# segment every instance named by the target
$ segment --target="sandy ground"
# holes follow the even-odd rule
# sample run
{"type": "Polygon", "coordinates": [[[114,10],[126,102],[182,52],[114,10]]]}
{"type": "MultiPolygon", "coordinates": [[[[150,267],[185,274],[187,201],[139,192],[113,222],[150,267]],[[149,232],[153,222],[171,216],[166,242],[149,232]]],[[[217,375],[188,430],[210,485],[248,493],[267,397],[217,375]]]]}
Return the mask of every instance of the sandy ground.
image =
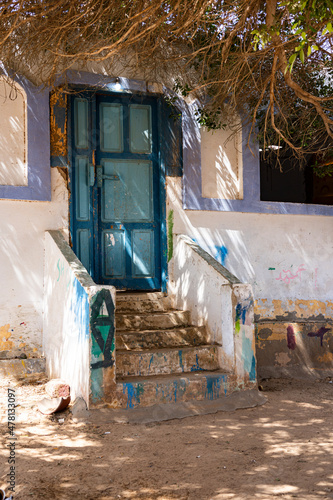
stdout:
{"type": "Polygon", "coordinates": [[[192,417],[159,423],[134,425],[109,423],[102,420],[74,422],[69,411],[50,417],[42,416],[36,409],[36,403],[45,395],[43,384],[25,384],[2,380],[0,397],[2,422],[1,426],[0,479],[3,488],[7,486],[6,475],[9,471],[8,459],[10,438],[7,426],[7,418],[4,412],[7,404],[7,387],[14,387],[18,406],[16,410],[16,491],[13,499],[143,499],[147,500],[196,499],[218,500],[223,499],[333,499],[333,421],[332,406],[333,384],[328,380],[320,382],[302,382],[283,380],[262,381],[264,393],[269,400],[265,405],[257,408],[192,417]]]}

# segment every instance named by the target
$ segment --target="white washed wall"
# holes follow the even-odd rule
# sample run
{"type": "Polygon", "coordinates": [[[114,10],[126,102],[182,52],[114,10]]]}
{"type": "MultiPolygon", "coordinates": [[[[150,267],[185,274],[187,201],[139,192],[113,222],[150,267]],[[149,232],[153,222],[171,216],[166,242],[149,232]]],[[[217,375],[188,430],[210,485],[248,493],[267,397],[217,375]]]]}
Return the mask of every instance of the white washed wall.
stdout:
{"type": "MultiPolygon", "coordinates": [[[[244,283],[250,283],[253,288],[254,298],[259,300],[264,314],[269,314],[268,308],[282,307],[283,311],[295,309],[295,302],[305,300],[323,301],[326,309],[332,312],[333,280],[333,263],[332,259],[333,239],[333,230],[331,217],[321,216],[255,214],[211,211],[182,210],[182,192],[181,179],[169,177],[167,181],[168,212],[174,210],[174,234],[186,234],[195,239],[197,243],[220,261],[224,266],[244,283]]],[[[308,305],[304,305],[304,317],[307,313],[308,305]]]]}
{"type": "Polygon", "coordinates": [[[20,348],[29,356],[35,355],[41,352],[42,346],[43,277],[44,245],[44,232],[49,229],[63,229],[68,232],[68,194],[65,181],[56,168],[52,170],[52,202],[31,202],[4,200],[0,200],[0,232],[1,236],[0,259],[0,350],[9,350],[20,348]]]}

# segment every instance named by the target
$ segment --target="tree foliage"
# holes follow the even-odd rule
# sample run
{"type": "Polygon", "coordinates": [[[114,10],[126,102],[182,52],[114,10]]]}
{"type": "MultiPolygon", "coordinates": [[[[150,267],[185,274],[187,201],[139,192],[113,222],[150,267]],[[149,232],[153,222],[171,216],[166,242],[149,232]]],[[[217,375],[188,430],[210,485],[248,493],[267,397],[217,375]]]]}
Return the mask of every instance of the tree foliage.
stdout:
{"type": "Polygon", "coordinates": [[[332,24],[333,0],[117,0],[83,0],[76,2],[69,0],[2,0],[0,8],[0,58],[5,68],[22,72],[22,68],[35,68],[44,84],[54,84],[57,74],[88,61],[116,61],[126,54],[126,64],[139,68],[149,76],[156,67],[160,74],[171,73],[174,77],[176,90],[184,95],[193,94],[200,102],[200,121],[213,128],[225,123],[226,116],[237,112],[249,125],[250,135],[258,132],[264,150],[273,145],[286,146],[299,156],[315,152],[318,165],[330,164],[332,157],[333,121],[332,109],[333,105],[332,24]]]}

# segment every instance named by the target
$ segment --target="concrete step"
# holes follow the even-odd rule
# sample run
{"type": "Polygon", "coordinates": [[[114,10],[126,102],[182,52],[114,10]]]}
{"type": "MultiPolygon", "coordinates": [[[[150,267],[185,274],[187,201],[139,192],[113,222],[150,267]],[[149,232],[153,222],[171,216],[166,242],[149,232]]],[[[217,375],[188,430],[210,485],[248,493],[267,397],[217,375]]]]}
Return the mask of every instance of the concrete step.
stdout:
{"type": "Polygon", "coordinates": [[[116,308],[117,312],[133,312],[133,313],[166,311],[171,309],[171,302],[170,297],[165,296],[162,292],[140,293],[126,293],[117,292],[116,299],[116,308]]]}
{"type": "Polygon", "coordinates": [[[199,372],[174,375],[142,377],[126,377],[117,381],[117,396],[121,408],[132,409],[143,407],[152,406],[152,413],[154,410],[153,405],[164,403],[172,403],[184,401],[216,400],[232,393],[236,387],[235,376],[219,371],[213,371],[211,372],[199,372]]]}
{"type": "Polygon", "coordinates": [[[200,371],[210,371],[219,369],[218,352],[219,346],[212,345],[207,346],[161,349],[145,351],[126,351],[118,350],[116,353],[116,368],[117,376],[123,377],[132,376],[140,376],[170,374],[200,371]]]}
{"type": "Polygon", "coordinates": [[[171,311],[167,312],[145,313],[130,314],[132,313],[116,313],[116,331],[134,331],[147,330],[168,329],[180,327],[185,327],[190,325],[190,315],[189,311],[171,311]]]}
{"type": "Polygon", "coordinates": [[[177,328],[169,330],[148,330],[136,332],[131,332],[117,331],[116,338],[116,350],[135,350],[152,349],[173,347],[196,346],[210,344],[210,338],[205,327],[190,326],[183,328],[177,328]]]}

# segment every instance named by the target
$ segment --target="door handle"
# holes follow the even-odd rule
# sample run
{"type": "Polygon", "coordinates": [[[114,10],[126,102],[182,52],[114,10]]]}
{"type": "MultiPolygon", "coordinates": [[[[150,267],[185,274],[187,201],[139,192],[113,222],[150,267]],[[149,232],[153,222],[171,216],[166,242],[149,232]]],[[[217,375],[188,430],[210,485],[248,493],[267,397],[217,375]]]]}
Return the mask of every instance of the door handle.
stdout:
{"type": "Polygon", "coordinates": [[[111,175],[103,174],[103,167],[100,165],[96,165],[97,177],[97,186],[101,188],[102,188],[103,182],[103,180],[120,180],[118,175],[111,175]]]}

